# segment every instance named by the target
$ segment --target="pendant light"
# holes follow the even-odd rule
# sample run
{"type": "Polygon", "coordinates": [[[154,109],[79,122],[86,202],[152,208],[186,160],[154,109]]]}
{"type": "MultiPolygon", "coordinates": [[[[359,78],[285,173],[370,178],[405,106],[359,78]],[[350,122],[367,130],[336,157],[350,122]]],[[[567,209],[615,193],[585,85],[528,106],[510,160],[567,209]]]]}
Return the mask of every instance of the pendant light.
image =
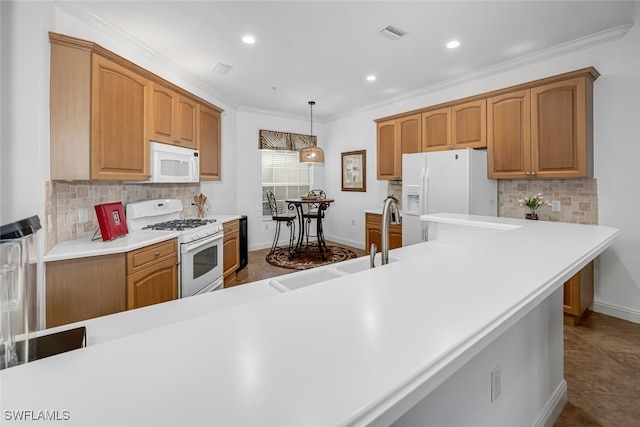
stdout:
{"type": "MultiPolygon", "coordinates": [[[[316,146],[302,148],[299,152],[299,159],[300,163],[324,163],[324,154],[322,149],[316,146]]],[[[310,105],[311,115],[311,130],[310,135],[313,136],[313,105],[315,105],[315,101],[309,101],[308,104],[310,105]]]]}

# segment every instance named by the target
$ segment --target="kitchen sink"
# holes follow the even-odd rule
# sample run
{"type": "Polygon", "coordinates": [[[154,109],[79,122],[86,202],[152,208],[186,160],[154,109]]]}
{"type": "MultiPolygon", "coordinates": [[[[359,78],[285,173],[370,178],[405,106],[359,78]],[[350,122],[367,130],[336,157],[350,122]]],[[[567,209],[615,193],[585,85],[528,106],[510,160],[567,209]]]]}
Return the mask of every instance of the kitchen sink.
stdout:
{"type": "MultiPolygon", "coordinates": [[[[352,260],[342,262],[335,265],[334,270],[346,274],[350,274],[366,270],[370,268],[370,260],[369,256],[365,256],[352,260]]],[[[375,262],[375,267],[377,268],[381,266],[381,259],[380,255],[376,255],[375,262]]],[[[392,263],[403,260],[402,259],[394,256],[389,256],[389,263],[392,263]]]]}
{"type": "Polygon", "coordinates": [[[281,292],[286,292],[298,289],[321,282],[333,279],[345,275],[345,273],[341,273],[332,269],[322,268],[317,269],[313,269],[278,277],[270,280],[269,284],[281,292]]]}

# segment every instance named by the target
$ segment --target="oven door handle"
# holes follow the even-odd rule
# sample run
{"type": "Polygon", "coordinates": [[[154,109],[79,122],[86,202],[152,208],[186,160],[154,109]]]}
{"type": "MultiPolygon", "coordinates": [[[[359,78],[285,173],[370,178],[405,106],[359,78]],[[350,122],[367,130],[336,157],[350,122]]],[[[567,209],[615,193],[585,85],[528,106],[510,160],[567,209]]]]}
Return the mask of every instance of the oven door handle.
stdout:
{"type": "Polygon", "coordinates": [[[197,242],[193,243],[187,243],[183,245],[183,249],[185,249],[181,252],[188,252],[197,249],[201,247],[223,239],[223,236],[221,232],[219,235],[210,236],[214,238],[208,239],[210,238],[205,238],[197,242]]]}

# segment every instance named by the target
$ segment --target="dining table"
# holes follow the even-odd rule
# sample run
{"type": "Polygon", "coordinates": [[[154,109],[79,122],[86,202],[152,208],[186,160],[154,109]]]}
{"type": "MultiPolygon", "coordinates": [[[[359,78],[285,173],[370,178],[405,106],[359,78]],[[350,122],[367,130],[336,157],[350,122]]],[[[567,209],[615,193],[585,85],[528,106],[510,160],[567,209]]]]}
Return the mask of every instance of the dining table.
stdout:
{"type": "Polygon", "coordinates": [[[285,199],[289,210],[295,210],[297,215],[299,228],[298,238],[293,253],[293,258],[297,254],[303,251],[309,251],[317,247],[322,259],[326,260],[325,252],[329,252],[323,233],[322,220],[327,209],[334,200],[329,198],[307,197],[293,198],[285,199]],[[317,209],[316,228],[316,236],[317,240],[315,244],[308,243],[304,245],[306,229],[304,226],[305,216],[304,218],[305,210],[309,213],[309,208],[317,209]]]}

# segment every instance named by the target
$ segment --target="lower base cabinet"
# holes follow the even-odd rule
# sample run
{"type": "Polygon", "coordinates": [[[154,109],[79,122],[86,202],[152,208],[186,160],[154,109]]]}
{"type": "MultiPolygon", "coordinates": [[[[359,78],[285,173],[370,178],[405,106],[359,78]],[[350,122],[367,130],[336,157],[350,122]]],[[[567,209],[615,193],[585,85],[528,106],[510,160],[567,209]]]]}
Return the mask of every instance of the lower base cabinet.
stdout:
{"type": "Polygon", "coordinates": [[[592,261],[584,267],[584,268],[569,279],[564,285],[564,323],[574,326],[581,322],[587,313],[587,309],[594,300],[594,261],[592,261]]]}
{"type": "Polygon", "coordinates": [[[53,327],[103,316],[178,298],[178,271],[177,240],[173,239],[125,253],[114,254],[47,262],[45,266],[45,282],[46,328],[53,327]]]}
{"type": "Polygon", "coordinates": [[[46,327],[49,328],[124,311],[126,307],[126,253],[116,254],[56,261],[46,263],[45,270],[46,289],[45,294],[46,316],[46,327]]]}
{"type": "Polygon", "coordinates": [[[224,241],[223,239],[223,272],[224,280],[234,277],[239,266],[239,258],[240,254],[239,249],[240,238],[239,233],[239,220],[232,220],[223,224],[224,241]]]}
{"type": "Polygon", "coordinates": [[[149,246],[127,253],[127,309],[133,309],[168,301],[178,298],[178,272],[177,239],[168,241],[149,246]]]}
{"type": "MultiPolygon", "coordinates": [[[[377,248],[376,252],[381,251],[382,231],[382,215],[380,214],[366,213],[365,222],[365,250],[368,255],[370,251],[371,244],[375,243],[377,248]]],[[[394,249],[402,247],[402,224],[390,224],[389,229],[389,249],[394,249]]]]}

